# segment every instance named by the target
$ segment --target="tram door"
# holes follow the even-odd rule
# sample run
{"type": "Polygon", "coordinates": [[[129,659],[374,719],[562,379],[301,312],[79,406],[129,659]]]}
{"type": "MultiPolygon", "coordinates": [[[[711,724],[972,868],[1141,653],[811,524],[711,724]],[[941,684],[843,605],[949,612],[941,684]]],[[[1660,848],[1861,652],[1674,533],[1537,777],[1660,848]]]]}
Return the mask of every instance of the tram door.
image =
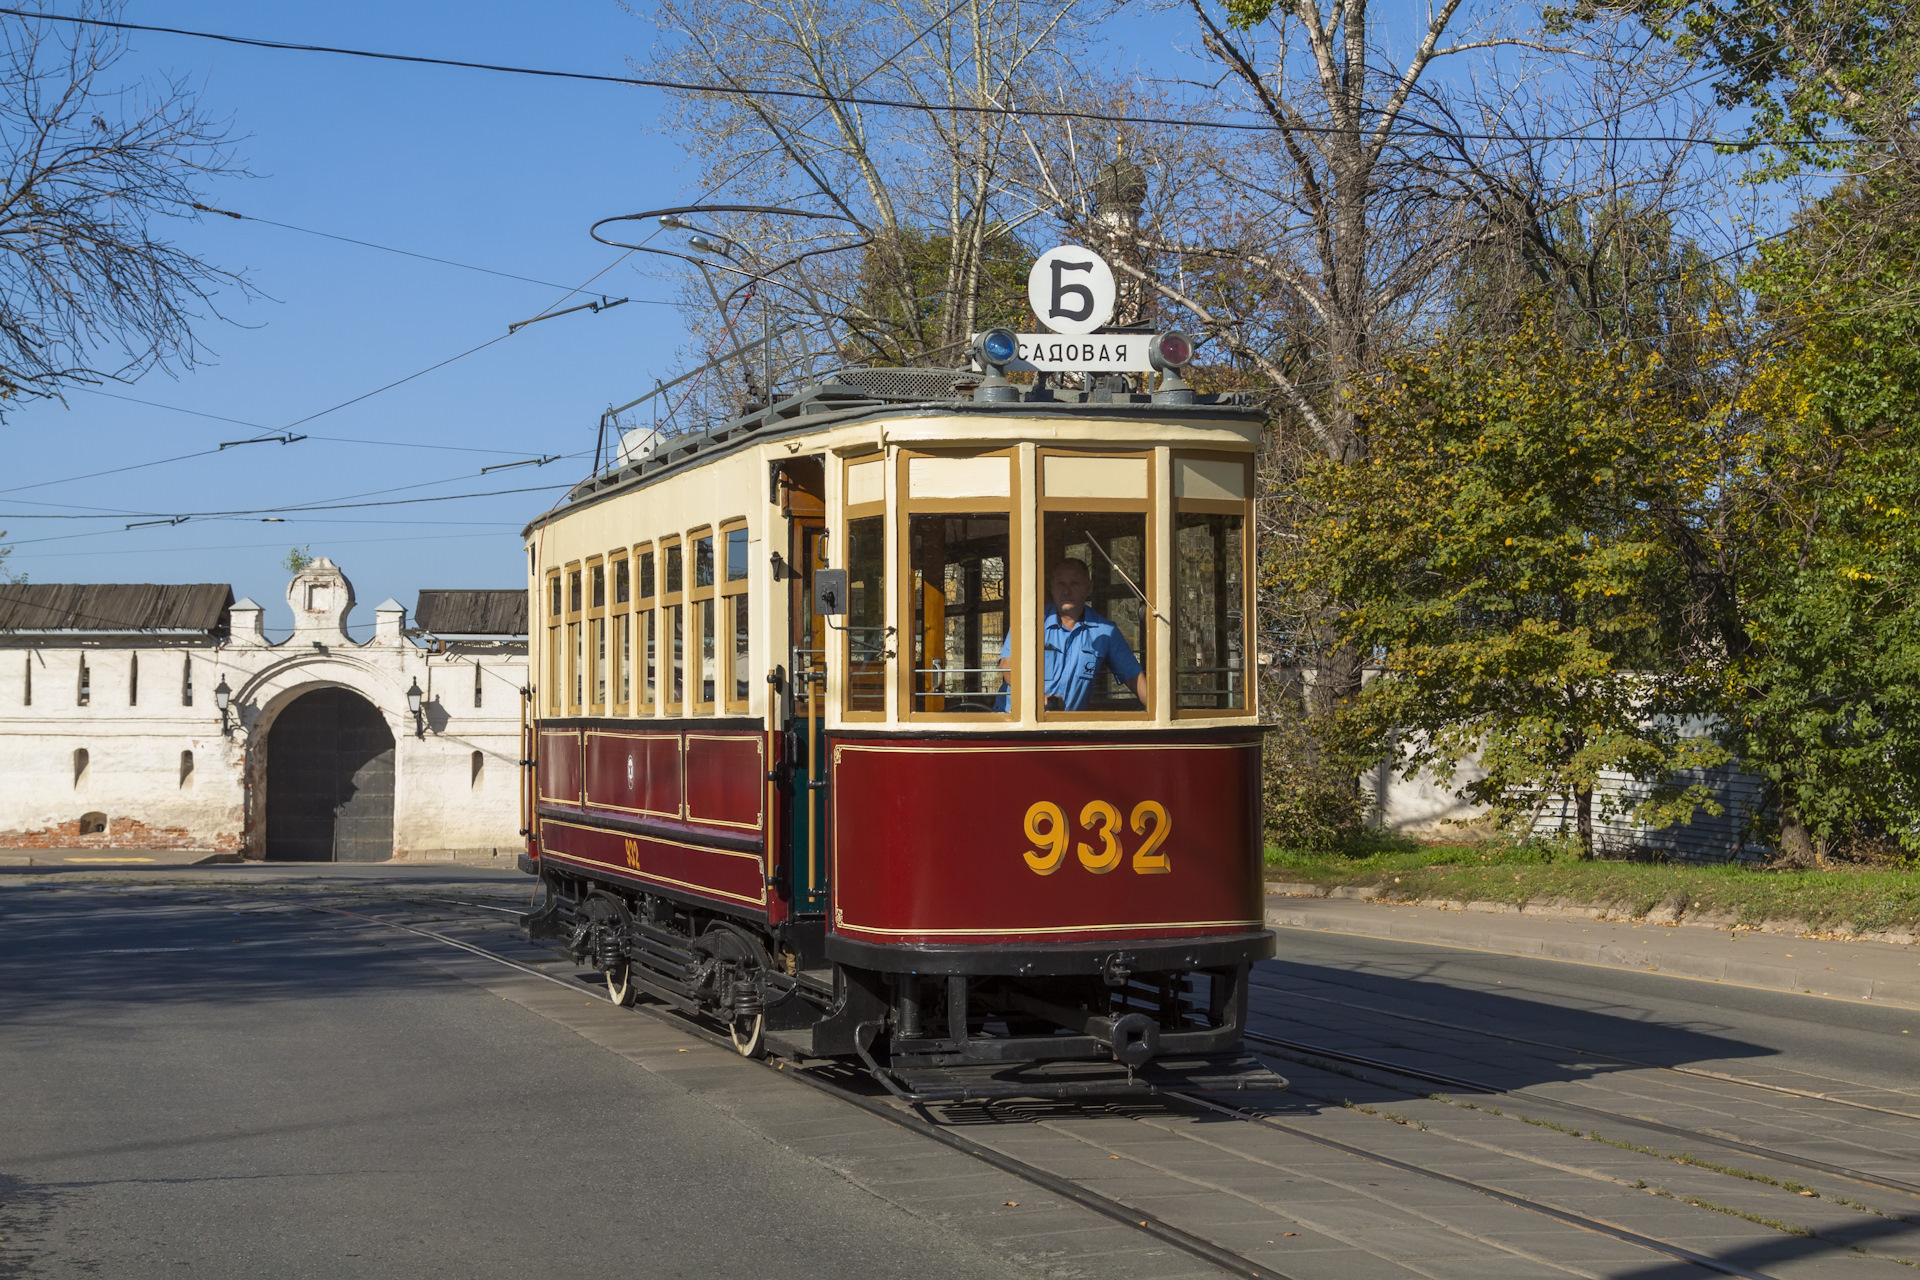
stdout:
{"type": "Polygon", "coordinates": [[[814,571],[828,567],[828,541],[821,484],[823,468],[816,461],[797,459],[787,465],[784,490],[790,518],[790,643],[791,701],[786,758],[792,764],[790,885],[792,908],[798,914],[825,913],[829,894],[828,837],[829,799],[824,727],[829,693],[826,670],[827,627],[825,619],[814,611],[814,571]]]}

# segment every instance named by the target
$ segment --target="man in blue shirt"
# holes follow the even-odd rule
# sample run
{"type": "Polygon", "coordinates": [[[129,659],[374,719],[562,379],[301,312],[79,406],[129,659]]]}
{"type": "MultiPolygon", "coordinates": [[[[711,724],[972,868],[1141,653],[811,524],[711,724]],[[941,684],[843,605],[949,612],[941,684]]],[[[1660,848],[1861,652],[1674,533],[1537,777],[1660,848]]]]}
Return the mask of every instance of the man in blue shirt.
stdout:
{"type": "MultiPolygon", "coordinates": [[[[1050,598],[1043,629],[1045,656],[1044,689],[1046,710],[1084,710],[1102,669],[1110,670],[1118,681],[1132,690],[1144,708],[1148,700],[1144,672],[1117,626],[1087,606],[1093,589],[1089,568],[1083,560],[1067,558],[1054,567],[1049,577],[1050,598]]],[[[1011,672],[1011,633],[1004,641],[998,667],[1004,672],[1011,672]]],[[[1011,695],[1003,693],[1002,710],[1011,695]]]]}

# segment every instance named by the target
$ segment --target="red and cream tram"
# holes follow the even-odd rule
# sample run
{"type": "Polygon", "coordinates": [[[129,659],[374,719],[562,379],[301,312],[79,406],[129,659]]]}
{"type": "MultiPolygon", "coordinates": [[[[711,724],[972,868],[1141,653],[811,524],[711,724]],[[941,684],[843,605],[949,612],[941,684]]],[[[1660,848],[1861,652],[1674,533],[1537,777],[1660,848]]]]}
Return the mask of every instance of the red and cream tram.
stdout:
{"type": "Polygon", "coordinates": [[[1158,392],[1021,390],[991,371],[851,370],[712,429],[625,454],[527,529],[534,643],[526,870],[542,877],[547,897],[527,926],[604,973],[616,1000],[642,993],[727,1023],[741,1052],[861,1059],[890,1090],[918,1097],[1076,1094],[1130,1087],[1276,1087],[1239,1049],[1249,966],[1272,953],[1261,897],[1257,719],[1250,668],[1252,464],[1262,415],[1232,397],[1196,396],[1171,368],[1158,392]],[[1050,570],[1069,561],[1083,566],[1091,611],[1109,622],[1142,668],[1137,681],[1070,648],[1077,706],[1043,688],[1050,570]]]}

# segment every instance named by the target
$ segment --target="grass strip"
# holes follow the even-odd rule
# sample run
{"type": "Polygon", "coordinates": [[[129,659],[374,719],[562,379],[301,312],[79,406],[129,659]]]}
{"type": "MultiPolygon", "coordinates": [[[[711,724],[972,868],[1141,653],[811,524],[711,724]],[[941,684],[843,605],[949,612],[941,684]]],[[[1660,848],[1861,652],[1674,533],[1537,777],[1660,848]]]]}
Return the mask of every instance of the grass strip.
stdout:
{"type": "Polygon", "coordinates": [[[1411,841],[1383,839],[1345,851],[1325,852],[1268,847],[1265,870],[1270,881],[1306,883],[1322,887],[1376,888],[1384,899],[1405,900],[1489,901],[1521,906],[1531,903],[1606,907],[1637,918],[1661,906],[1728,924],[1756,927],[1769,921],[1794,921],[1819,932],[1920,932],[1920,873],[1900,866],[1840,866],[1810,870],[1771,870],[1735,864],[1697,865],[1581,859],[1550,842],[1422,845],[1411,841]]]}

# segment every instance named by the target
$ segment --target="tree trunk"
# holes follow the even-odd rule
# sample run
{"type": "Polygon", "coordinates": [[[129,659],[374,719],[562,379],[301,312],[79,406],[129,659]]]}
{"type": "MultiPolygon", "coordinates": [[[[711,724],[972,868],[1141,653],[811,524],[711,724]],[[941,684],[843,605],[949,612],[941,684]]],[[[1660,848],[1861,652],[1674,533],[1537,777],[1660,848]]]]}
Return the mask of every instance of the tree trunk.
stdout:
{"type": "Polygon", "coordinates": [[[1591,786],[1575,787],[1574,794],[1577,832],[1580,840],[1581,856],[1584,860],[1590,860],[1594,857],[1593,806],[1593,791],[1591,786]]]}
{"type": "Polygon", "coordinates": [[[1824,861],[1822,847],[1824,841],[1817,842],[1795,808],[1790,805],[1782,805],[1780,811],[1780,846],[1777,860],[1788,866],[1805,867],[1822,865],[1824,861]]]}

